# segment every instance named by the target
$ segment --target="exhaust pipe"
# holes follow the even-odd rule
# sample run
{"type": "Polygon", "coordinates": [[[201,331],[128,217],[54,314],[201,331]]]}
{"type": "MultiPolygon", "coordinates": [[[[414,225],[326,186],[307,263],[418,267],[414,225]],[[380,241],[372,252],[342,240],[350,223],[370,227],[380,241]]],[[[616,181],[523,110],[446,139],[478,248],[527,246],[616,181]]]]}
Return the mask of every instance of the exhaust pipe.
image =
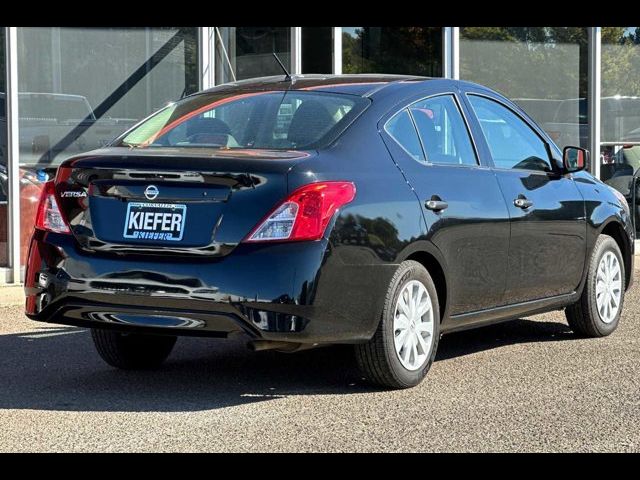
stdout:
{"type": "Polygon", "coordinates": [[[318,343],[307,344],[280,341],[258,340],[248,342],[247,347],[254,352],[268,350],[277,350],[283,352],[290,353],[317,347],[318,343]]]}

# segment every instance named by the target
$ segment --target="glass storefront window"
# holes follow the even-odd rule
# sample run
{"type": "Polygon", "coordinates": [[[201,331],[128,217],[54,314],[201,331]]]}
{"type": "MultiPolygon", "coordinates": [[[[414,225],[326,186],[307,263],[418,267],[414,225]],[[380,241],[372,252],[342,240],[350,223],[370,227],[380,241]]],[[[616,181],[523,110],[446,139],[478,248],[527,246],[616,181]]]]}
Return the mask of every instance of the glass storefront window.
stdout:
{"type": "Polygon", "coordinates": [[[302,27],[301,32],[302,54],[302,73],[329,74],[333,72],[333,27],[302,27]]]}
{"type": "Polygon", "coordinates": [[[342,41],[343,73],[375,73],[404,74],[437,77],[442,75],[442,27],[342,27],[343,36],[342,41]]]}
{"type": "Polygon", "coordinates": [[[0,267],[4,267],[8,266],[8,258],[9,254],[8,249],[8,184],[7,165],[8,161],[7,150],[7,133],[6,100],[5,43],[5,27],[0,27],[0,267]]]}
{"type": "Polygon", "coordinates": [[[24,263],[42,182],[52,177],[58,165],[71,156],[104,146],[154,110],[198,90],[197,57],[197,28],[96,28],[18,27],[18,84],[21,204],[21,256],[24,263]]]}
{"type": "Polygon", "coordinates": [[[273,57],[275,52],[286,68],[291,71],[291,27],[216,27],[216,45],[216,74],[216,84],[220,84],[248,78],[282,74],[282,69],[273,57]]]}
{"type": "Polygon", "coordinates": [[[640,80],[637,75],[640,70],[640,27],[602,27],[601,66],[601,120],[600,179],[620,191],[627,199],[629,205],[633,205],[636,230],[640,227],[640,218],[638,208],[640,193],[637,177],[640,169],[640,80]]]}
{"type": "Polygon", "coordinates": [[[493,88],[516,102],[551,136],[560,148],[570,144],[588,148],[588,29],[581,27],[465,27],[460,29],[460,77],[493,88]]]}

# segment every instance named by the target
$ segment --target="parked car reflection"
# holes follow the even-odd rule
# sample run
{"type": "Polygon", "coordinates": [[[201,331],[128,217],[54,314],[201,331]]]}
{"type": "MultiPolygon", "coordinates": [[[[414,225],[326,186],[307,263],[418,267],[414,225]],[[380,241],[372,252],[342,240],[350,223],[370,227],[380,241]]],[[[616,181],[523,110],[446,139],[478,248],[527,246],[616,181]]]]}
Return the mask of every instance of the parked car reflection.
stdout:
{"type": "MultiPolygon", "coordinates": [[[[134,124],[136,120],[127,118],[97,117],[86,97],[79,95],[43,92],[19,92],[19,129],[20,163],[24,165],[45,166],[62,161],[68,156],[102,147],[134,124]],[[65,157],[58,158],[63,153],[65,157]]],[[[0,92],[0,112],[5,112],[5,94],[0,92]]]]}
{"type": "MultiPolygon", "coordinates": [[[[102,147],[135,123],[135,119],[105,117],[97,118],[92,107],[84,96],[58,93],[36,92],[19,92],[19,99],[20,200],[21,204],[20,248],[22,263],[26,258],[29,240],[35,220],[36,209],[41,189],[41,183],[55,175],[56,166],[68,156],[102,147]],[[78,130],[78,125],[84,128],[78,130]]],[[[0,266],[8,264],[7,241],[8,237],[7,220],[8,208],[6,114],[6,93],[0,93],[0,173],[0,266]]]]}
{"type": "MultiPolygon", "coordinates": [[[[30,236],[34,227],[36,211],[39,198],[42,187],[42,183],[37,178],[35,173],[27,169],[20,169],[19,173],[20,183],[20,249],[21,261],[24,265],[26,258],[30,236]]],[[[6,166],[0,163],[0,265],[8,265],[7,249],[8,235],[7,230],[8,208],[8,179],[6,166]]]]}
{"type": "MultiPolygon", "coordinates": [[[[551,137],[558,146],[575,145],[588,146],[589,132],[588,104],[587,98],[580,98],[553,99],[539,98],[520,98],[515,100],[551,137]]],[[[601,98],[602,141],[612,140],[617,141],[626,137],[634,130],[640,127],[640,97],[634,96],[613,95],[601,98]]]]}
{"type": "Polygon", "coordinates": [[[623,144],[619,145],[606,145],[602,147],[601,152],[602,163],[600,167],[601,173],[600,177],[605,184],[609,185],[622,193],[634,212],[634,225],[637,233],[640,226],[640,194],[638,176],[640,176],[640,145],[634,144],[623,144]]]}

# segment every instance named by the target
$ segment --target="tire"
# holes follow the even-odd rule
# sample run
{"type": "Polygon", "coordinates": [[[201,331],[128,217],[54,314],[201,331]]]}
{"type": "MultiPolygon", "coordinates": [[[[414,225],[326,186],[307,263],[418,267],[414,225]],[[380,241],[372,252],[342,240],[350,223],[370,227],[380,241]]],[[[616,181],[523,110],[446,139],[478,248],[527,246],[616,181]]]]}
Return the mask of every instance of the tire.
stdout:
{"type": "Polygon", "coordinates": [[[93,328],[91,332],[94,344],[98,353],[106,363],[114,367],[127,370],[140,369],[149,369],[157,367],[162,364],[172,351],[177,338],[173,336],[134,334],[128,334],[110,330],[93,328]]]}
{"type": "MultiPolygon", "coordinates": [[[[392,279],[388,288],[380,321],[374,336],[367,343],[355,345],[355,353],[359,368],[368,381],[381,386],[396,389],[408,388],[419,384],[428,372],[435,358],[440,334],[440,316],[437,292],[432,279],[428,272],[420,263],[413,261],[404,261],[399,267],[392,279]],[[424,295],[418,284],[425,289],[431,302],[431,311],[420,317],[413,316],[413,329],[409,320],[408,329],[399,330],[400,323],[395,324],[396,309],[401,310],[399,303],[400,293],[406,300],[405,288],[411,289],[415,296],[424,295]],[[415,354],[412,349],[402,347],[398,353],[395,343],[397,335],[400,345],[404,338],[419,344],[418,334],[422,335],[428,347],[426,352],[422,346],[416,346],[415,354]],[[408,368],[406,363],[411,363],[412,358],[419,367],[408,368]],[[408,360],[403,362],[399,356],[409,354],[408,360]],[[427,336],[429,317],[431,324],[431,334],[427,336]],[[408,335],[414,335],[412,341],[408,335]]],[[[400,322],[402,315],[398,316],[400,322]]]]}
{"type": "MultiPolygon", "coordinates": [[[[623,308],[625,288],[625,267],[621,252],[615,240],[610,236],[600,234],[596,242],[588,266],[587,279],[580,298],[576,303],[566,308],[565,313],[569,326],[576,334],[586,337],[601,337],[609,335],[617,328],[623,308]],[[609,311],[608,318],[605,310],[604,317],[600,312],[597,299],[598,289],[598,271],[605,256],[609,259],[611,254],[615,257],[619,266],[619,281],[620,297],[618,307],[613,316],[613,310],[609,311]]],[[[604,295],[605,302],[607,293],[601,293],[600,296],[604,295]]],[[[615,272],[615,267],[610,270],[615,272]]],[[[615,294],[615,286],[612,288],[615,294]]]]}

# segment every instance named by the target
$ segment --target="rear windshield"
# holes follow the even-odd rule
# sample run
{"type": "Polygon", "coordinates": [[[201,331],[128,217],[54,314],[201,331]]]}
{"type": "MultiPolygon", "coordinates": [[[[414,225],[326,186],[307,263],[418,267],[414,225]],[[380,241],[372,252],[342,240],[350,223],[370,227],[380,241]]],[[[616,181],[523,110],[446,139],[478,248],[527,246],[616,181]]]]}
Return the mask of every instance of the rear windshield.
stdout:
{"type": "Polygon", "coordinates": [[[298,149],[323,148],[333,141],[369,104],[369,100],[359,96],[305,91],[274,91],[236,92],[232,94],[216,92],[196,95],[170,105],[143,121],[115,141],[113,145],[143,148],[164,147],[195,147],[238,149],[298,149]]]}

